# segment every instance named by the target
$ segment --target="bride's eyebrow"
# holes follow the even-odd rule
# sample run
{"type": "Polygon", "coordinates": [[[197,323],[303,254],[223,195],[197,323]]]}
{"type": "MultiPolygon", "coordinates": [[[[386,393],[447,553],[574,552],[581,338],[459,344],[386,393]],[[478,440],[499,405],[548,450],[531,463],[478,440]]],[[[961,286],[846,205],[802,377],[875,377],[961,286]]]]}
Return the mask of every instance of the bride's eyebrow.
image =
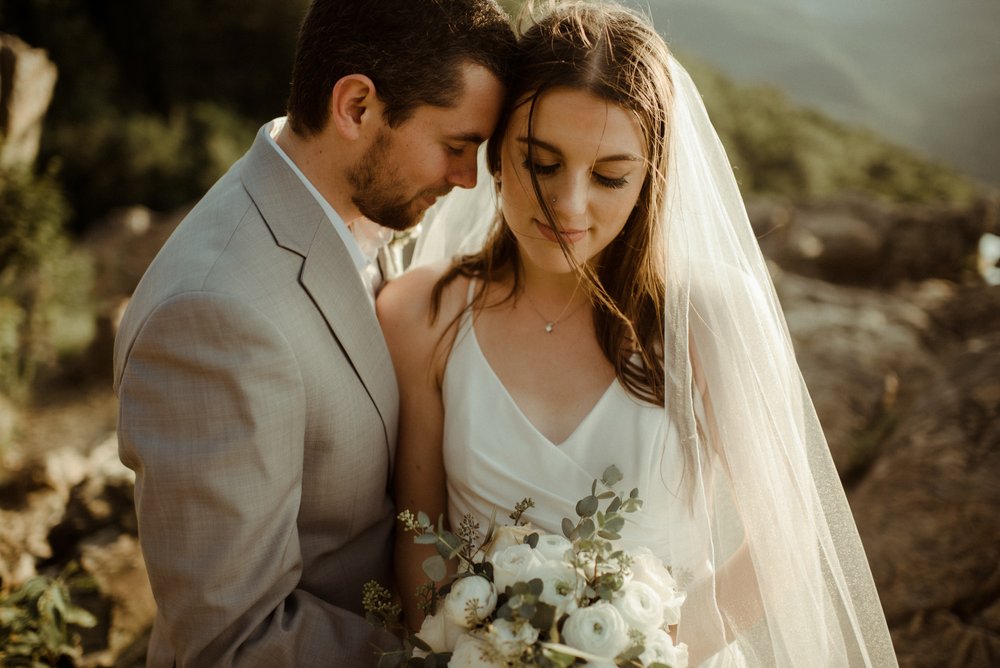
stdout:
{"type": "MultiPolygon", "coordinates": [[[[534,137],[521,136],[516,138],[516,141],[522,144],[540,148],[561,157],[563,152],[554,145],[534,137]]],[[[640,162],[644,159],[632,153],[621,153],[619,154],[610,155],[600,157],[594,161],[594,164],[610,162],[620,162],[624,161],[633,162],[640,162]]]]}

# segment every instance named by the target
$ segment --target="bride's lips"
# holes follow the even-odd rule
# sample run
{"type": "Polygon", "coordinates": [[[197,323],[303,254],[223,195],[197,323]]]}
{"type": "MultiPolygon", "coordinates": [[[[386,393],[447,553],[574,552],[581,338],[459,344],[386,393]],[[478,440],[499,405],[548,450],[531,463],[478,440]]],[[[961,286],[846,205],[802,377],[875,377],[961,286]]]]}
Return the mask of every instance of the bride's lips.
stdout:
{"type": "Polygon", "coordinates": [[[558,243],[558,237],[561,237],[565,243],[572,244],[582,240],[585,236],[588,230],[565,229],[557,231],[551,227],[536,220],[534,222],[541,235],[551,242],[558,243]]]}

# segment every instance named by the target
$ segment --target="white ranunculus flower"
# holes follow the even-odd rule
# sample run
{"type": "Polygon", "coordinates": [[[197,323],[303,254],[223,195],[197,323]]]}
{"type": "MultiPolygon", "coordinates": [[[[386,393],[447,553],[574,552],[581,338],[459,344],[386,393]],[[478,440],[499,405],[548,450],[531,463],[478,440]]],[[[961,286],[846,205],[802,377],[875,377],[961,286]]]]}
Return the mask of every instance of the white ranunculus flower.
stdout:
{"type": "MultiPolygon", "coordinates": [[[[537,544],[535,548],[541,555],[544,559],[549,560],[568,561],[567,556],[567,552],[571,552],[573,547],[571,542],[563,536],[556,534],[544,534],[539,536],[537,544]]],[[[568,557],[572,558],[571,553],[568,557]]]]}
{"type": "Polygon", "coordinates": [[[464,633],[458,640],[448,664],[449,668],[504,668],[505,664],[491,659],[489,645],[477,637],[464,633]]]}
{"type": "Polygon", "coordinates": [[[428,645],[435,652],[449,652],[455,647],[458,637],[464,633],[465,629],[453,623],[443,614],[425,616],[421,628],[416,635],[428,645]]]}
{"type": "Polygon", "coordinates": [[[486,549],[486,558],[491,558],[494,554],[514,545],[522,544],[525,537],[538,531],[529,524],[513,526],[507,525],[497,527],[491,540],[486,549]]]}
{"type": "Polygon", "coordinates": [[[458,579],[453,584],[444,602],[444,614],[450,622],[462,627],[467,628],[489,616],[495,608],[497,601],[497,593],[492,583],[482,576],[473,575],[458,579]]]}
{"type": "Polygon", "coordinates": [[[647,548],[643,547],[630,551],[633,561],[630,569],[634,580],[642,582],[653,588],[659,596],[664,607],[664,623],[670,625],[678,624],[680,617],[680,611],[686,595],[679,590],[674,579],[661,560],[647,548]]]}
{"type": "Polygon", "coordinates": [[[646,633],[661,628],[664,622],[664,607],[659,595],[652,587],[645,583],[634,579],[616,592],[612,603],[629,627],[646,633]]]}
{"type": "Polygon", "coordinates": [[[531,646],[538,639],[539,631],[528,622],[516,622],[504,619],[499,619],[492,622],[485,636],[485,641],[493,647],[505,660],[513,661],[521,657],[527,647],[531,646]]]}
{"type": "Polygon", "coordinates": [[[687,646],[682,643],[675,646],[672,639],[668,633],[661,629],[656,631],[646,634],[643,652],[639,658],[644,667],[656,662],[667,664],[673,668],[687,668],[688,662],[688,653],[687,646]]]}
{"type": "Polygon", "coordinates": [[[543,589],[539,598],[543,602],[555,607],[557,620],[562,614],[570,612],[578,607],[579,599],[583,596],[586,586],[586,580],[584,574],[576,569],[572,564],[560,561],[551,560],[545,562],[534,571],[535,576],[543,581],[543,589]]]}
{"type": "Polygon", "coordinates": [[[541,557],[531,546],[524,544],[518,544],[506,548],[494,554],[491,560],[494,572],[494,581],[497,591],[503,593],[505,589],[519,581],[526,582],[535,577],[535,572],[544,563],[541,557]]]}
{"type": "Polygon", "coordinates": [[[612,659],[627,648],[629,641],[628,628],[617,609],[606,601],[600,601],[588,607],[580,608],[570,613],[563,627],[563,638],[566,644],[577,649],[603,658],[612,659]]]}

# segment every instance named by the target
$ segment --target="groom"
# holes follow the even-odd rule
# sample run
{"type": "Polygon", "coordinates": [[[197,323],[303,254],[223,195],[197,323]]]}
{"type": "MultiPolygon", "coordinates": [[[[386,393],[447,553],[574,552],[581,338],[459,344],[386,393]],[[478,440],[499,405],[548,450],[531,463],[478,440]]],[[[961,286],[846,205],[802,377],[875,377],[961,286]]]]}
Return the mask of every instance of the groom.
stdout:
{"type": "Polygon", "coordinates": [[[389,583],[394,508],[388,492],[396,433],[398,394],[390,358],[374,314],[373,295],[384,278],[375,258],[387,235],[414,225],[437,196],[476,183],[476,147],[494,130],[501,103],[505,63],[514,40],[506,17],[493,0],[314,0],[300,29],[287,116],[263,126],[248,153],[207,193],[165,244],[137,288],[121,324],[115,348],[115,388],[120,400],[119,435],[121,459],[136,472],[136,503],[141,543],[158,609],[147,658],[150,666],[374,666],[374,644],[387,644],[361,617],[361,585],[372,578],[389,583]]]}

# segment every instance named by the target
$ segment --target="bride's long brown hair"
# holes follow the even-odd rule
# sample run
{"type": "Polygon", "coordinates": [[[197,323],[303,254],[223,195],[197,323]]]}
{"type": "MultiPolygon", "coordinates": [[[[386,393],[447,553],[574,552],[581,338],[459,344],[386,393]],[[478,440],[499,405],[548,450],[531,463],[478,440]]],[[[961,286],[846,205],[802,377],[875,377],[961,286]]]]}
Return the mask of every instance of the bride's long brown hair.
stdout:
{"type": "MultiPolygon", "coordinates": [[[[664,403],[663,336],[664,271],[659,213],[663,207],[667,168],[668,113],[672,97],[667,45],[645,20],[626,9],[611,5],[577,2],[558,5],[526,29],[519,37],[503,112],[486,151],[491,174],[500,174],[501,149],[512,112],[522,104],[529,104],[528,133],[531,137],[535,104],[546,91],[557,87],[585,91],[631,112],[639,122],[646,148],[647,174],[637,202],[620,234],[603,250],[599,265],[578,264],[563,239],[558,239],[565,255],[577,270],[593,304],[593,316],[599,344],[626,389],[639,399],[660,405],[664,403]]],[[[444,288],[459,276],[479,279],[479,288],[468,308],[486,308],[486,283],[510,277],[513,288],[500,303],[515,297],[521,287],[521,262],[516,239],[499,212],[482,251],[457,258],[432,291],[432,315],[437,317],[444,288]]],[[[541,192],[537,173],[531,169],[531,183],[548,223],[555,227],[555,216],[541,192]]],[[[533,165],[532,142],[528,142],[528,165],[533,165]]]]}

